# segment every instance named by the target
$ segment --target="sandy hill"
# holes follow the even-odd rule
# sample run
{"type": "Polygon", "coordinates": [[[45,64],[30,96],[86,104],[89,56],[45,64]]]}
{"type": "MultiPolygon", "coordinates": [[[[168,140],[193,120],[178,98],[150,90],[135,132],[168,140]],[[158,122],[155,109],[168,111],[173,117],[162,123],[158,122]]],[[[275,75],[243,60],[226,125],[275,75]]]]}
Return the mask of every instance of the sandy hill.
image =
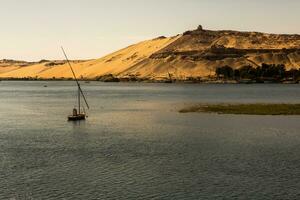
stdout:
{"type": "MultiPolygon", "coordinates": [[[[200,77],[213,75],[216,67],[227,65],[236,68],[246,65],[258,66],[263,63],[272,64],[285,64],[287,68],[300,68],[300,35],[270,34],[254,32],[222,31],[218,31],[204,30],[200,25],[197,30],[188,31],[180,35],[168,38],[164,37],[154,38],[156,39],[141,42],[118,51],[102,58],[88,61],[72,61],[75,70],[78,76],[86,78],[93,78],[108,74],[112,74],[119,77],[136,76],[147,78],[158,79],[165,77],[171,74],[179,79],[183,79],[187,77],[200,77]]],[[[8,77],[21,78],[26,77],[49,78],[71,78],[71,73],[65,62],[61,61],[49,61],[45,60],[33,63],[29,63],[22,61],[0,60],[0,77],[8,77]]]]}

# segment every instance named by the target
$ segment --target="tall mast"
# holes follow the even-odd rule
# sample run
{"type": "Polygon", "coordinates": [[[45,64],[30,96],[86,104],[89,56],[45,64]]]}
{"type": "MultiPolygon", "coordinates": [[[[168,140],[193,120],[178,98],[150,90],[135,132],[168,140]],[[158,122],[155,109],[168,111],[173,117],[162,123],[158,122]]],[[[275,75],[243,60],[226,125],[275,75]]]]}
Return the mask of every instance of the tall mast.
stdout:
{"type": "Polygon", "coordinates": [[[78,87],[78,102],[79,114],[81,114],[80,101],[80,91],[78,87]]]}
{"type": "Polygon", "coordinates": [[[80,114],[80,94],[82,95],[85,103],[88,109],[89,109],[89,106],[86,99],[84,94],[81,88],[77,78],[74,71],[68,58],[62,46],[61,48],[68,64],[72,72],[74,78],[77,84],[78,88],[78,95],[79,111],[80,114]]]}

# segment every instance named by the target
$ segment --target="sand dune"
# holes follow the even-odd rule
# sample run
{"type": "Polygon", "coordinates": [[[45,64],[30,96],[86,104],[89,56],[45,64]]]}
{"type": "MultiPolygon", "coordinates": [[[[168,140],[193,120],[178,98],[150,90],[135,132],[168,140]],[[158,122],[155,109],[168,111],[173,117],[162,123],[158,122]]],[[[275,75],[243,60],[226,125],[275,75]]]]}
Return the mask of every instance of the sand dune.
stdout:
{"type": "MultiPolygon", "coordinates": [[[[88,78],[93,78],[108,74],[112,74],[116,76],[123,77],[132,75],[140,77],[145,77],[155,79],[166,77],[170,74],[178,79],[183,79],[187,77],[201,77],[210,75],[214,75],[216,67],[227,65],[238,68],[244,65],[248,65],[257,66],[263,63],[274,64],[284,64],[289,68],[300,68],[300,35],[281,35],[251,32],[225,31],[217,31],[203,30],[200,26],[197,30],[189,31],[177,36],[167,38],[161,37],[141,42],[123,49],[99,59],[84,61],[72,61],[73,67],[79,77],[88,78]]],[[[12,61],[2,60],[0,63],[0,78],[22,78],[26,77],[41,78],[73,78],[68,65],[59,61],[45,61],[37,63],[28,63],[21,61],[12,61]]]]}

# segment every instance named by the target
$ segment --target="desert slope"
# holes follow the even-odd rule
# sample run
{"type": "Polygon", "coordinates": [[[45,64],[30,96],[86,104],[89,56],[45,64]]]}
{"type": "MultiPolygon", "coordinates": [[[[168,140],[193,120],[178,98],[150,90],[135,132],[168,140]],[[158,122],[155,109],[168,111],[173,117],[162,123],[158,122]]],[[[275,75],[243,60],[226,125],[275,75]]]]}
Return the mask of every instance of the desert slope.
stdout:
{"type": "MultiPolygon", "coordinates": [[[[245,65],[259,66],[263,63],[272,64],[284,64],[288,68],[300,68],[300,35],[270,34],[256,32],[218,31],[204,30],[200,25],[197,30],[187,31],[180,35],[168,38],[161,37],[141,42],[123,49],[99,59],[84,61],[72,61],[75,70],[78,76],[86,78],[94,78],[105,75],[110,74],[121,77],[134,76],[152,79],[160,79],[166,77],[170,74],[177,79],[184,79],[188,77],[202,77],[214,74],[216,67],[228,65],[234,68],[238,68],[245,65]]],[[[48,78],[71,78],[72,76],[68,66],[64,61],[44,61],[33,63],[27,63],[23,61],[16,61],[2,60],[0,63],[0,78],[21,78],[25,77],[48,78]]]]}
{"type": "MultiPolygon", "coordinates": [[[[132,45],[102,58],[93,60],[85,61],[72,61],[72,64],[76,73],[79,77],[90,78],[94,78],[102,75],[109,74],[119,75],[126,71],[133,66],[142,61],[150,57],[154,53],[162,49],[176,40],[179,36],[167,38],[162,37],[138,43],[139,44],[132,45]]],[[[62,61],[49,61],[26,64],[26,63],[15,61],[2,60],[0,66],[0,77],[5,78],[25,78],[27,77],[51,79],[52,78],[72,78],[72,75],[68,65],[62,61]]]]}

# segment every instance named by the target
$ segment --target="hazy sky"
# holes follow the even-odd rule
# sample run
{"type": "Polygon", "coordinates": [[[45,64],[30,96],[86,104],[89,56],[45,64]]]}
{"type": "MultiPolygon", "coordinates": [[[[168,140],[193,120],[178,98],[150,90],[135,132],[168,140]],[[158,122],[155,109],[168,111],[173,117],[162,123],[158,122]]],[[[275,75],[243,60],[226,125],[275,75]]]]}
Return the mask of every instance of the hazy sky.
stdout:
{"type": "Polygon", "coordinates": [[[295,0],[0,0],[0,59],[5,58],[29,60],[52,59],[64,59],[60,50],[61,44],[65,47],[71,59],[96,58],[142,40],[164,35],[169,36],[178,34],[190,29],[196,28],[198,24],[202,24],[206,29],[224,29],[245,30],[281,33],[295,33],[300,34],[300,0],[295,0]]]}

